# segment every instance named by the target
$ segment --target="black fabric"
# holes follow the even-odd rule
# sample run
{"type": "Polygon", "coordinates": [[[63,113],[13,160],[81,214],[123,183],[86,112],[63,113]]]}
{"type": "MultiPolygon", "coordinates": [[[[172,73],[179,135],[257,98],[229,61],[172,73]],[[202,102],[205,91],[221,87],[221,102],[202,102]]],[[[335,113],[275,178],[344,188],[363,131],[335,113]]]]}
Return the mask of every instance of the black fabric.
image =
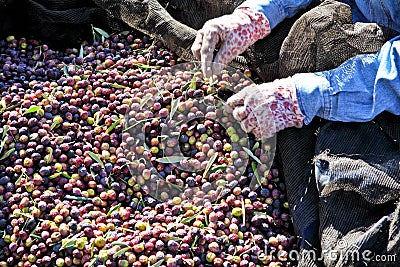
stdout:
{"type": "MultiPolygon", "coordinates": [[[[396,143],[378,123],[374,121],[367,123],[350,123],[330,122],[321,127],[316,144],[316,177],[320,193],[320,207],[319,211],[321,247],[322,251],[336,250],[343,255],[355,254],[360,255],[366,250],[370,251],[377,255],[399,255],[398,218],[398,207],[395,214],[396,203],[400,195],[400,152],[396,143]]],[[[325,256],[324,261],[325,266],[354,266],[357,260],[349,257],[343,257],[336,260],[325,256]]],[[[369,266],[398,266],[400,262],[399,256],[395,262],[372,262],[369,266]]],[[[383,124],[392,123],[387,121],[388,117],[384,114],[376,118],[383,124]]],[[[399,130],[400,124],[396,124],[391,131],[399,130]]],[[[363,264],[361,259],[358,264],[363,264]]]]}

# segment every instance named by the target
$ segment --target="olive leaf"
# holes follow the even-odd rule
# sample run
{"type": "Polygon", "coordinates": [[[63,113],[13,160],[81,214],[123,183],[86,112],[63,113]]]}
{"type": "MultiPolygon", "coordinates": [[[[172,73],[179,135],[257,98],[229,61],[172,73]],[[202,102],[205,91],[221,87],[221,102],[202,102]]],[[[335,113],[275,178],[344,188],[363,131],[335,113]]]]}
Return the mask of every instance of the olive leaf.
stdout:
{"type": "Polygon", "coordinates": [[[94,246],[94,242],[92,242],[91,247],[91,258],[93,258],[95,245],[94,246]]]}
{"type": "Polygon", "coordinates": [[[89,267],[93,267],[98,260],[100,258],[97,256],[91,260],[89,264],[89,267]]]}
{"type": "Polygon", "coordinates": [[[113,257],[114,259],[122,255],[130,249],[132,248],[128,246],[129,247],[126,247],[120,250],[113,255],[113,257]]]}
{"type": "MultiPolygon", "coordinates": [[[[96,27],[95,28],[92,24],[91,27],[92,25],[92,30],[94,34],[96,33],[100,34],[103,38],[108,38],[110,35],[105,31],[100,28],[96,27]]],[[[104,42],[103,40],[105,39],[102,39],[102,42],[104,42]]]]}
{"type": "Polygon", "coordinates": [[[174,98],[171,102],[170,120],[171,120],[176,112],[178,107],[180,103],[180,99],[178,98],[174,98]]]}
{"type": "Polygon", "coordinates": [[[61,117],[59,116],[57,116],[53,118],[53,122],[50,128],[52,130],[59,126],[61,124],[57,122],[58,121],[54,119],[57,117],[61,117]]]}
{"type": "Polygon", "coordinates": [[[9,150],[0,158],[0,161],[5,159],[11,155],[11,153],[15,151],[15,148],[13,148],[9,150]]]}
{"type": "Polygon", "coordinates": [[[46,158],[46,162],[48,165],[51,161],[52,160],[53,148],[49,147],[48,157],[46,158]]]}
{"type": "Polygon", "coordinates": [[[257,166],[256,162],[252,162],[251,166],[254,174],[256,177],[257,181],[260,186],[262,186],[261,180],[257,170],[257,166]]]}
{"type": "Polygon", "coordinates": [[[62,241],[62,245],[60,249],[61,250],[71,248],[75,248],[77,239],[67,239],[62,241]]]}
{"type": "Polygon", "coordinates": [[[259,148],[260,144],[259,142],[255,142],[254,146],[253,146],[252,150],[254,150],[258,148],[259,148]]]}
{"type": "Polygon", "coordinates": [[[104,165],[100,158],[94,153],[90,151],[88,151],[89,156],[102,166],[103,169],[104,167],[104,165]]]}
{"type": "Polygon", "coordinates": [[[191,248],[192,250],[195,246],[198,240],[199,236],[200,235],[196,235],[193,243],[191,246],[191,248]]]}
{"type": "Polygon", "coordinates": [[[141,110],[146,104],[153,96],[154,95],[149,94],[151,95],[146,96],[141,102],[140,107],[141,110]]]}
{"type": "Polygon", "coordinates": [[[164,261],[164,259],[162,259],[160,260],[154,264],[149,267],[157,267],[161,266],[164,261]]]}
{"type": "Polygon", "coordinates": [[[246,214],[244,201],[242,198],[241,202],[242,206],[242,214],[243,224],[245,224],[245,220],[246,214]]]}
{"type": "Polygon", "coordinates": [[[212,173],[217,172],[215,171],[221,170],[223,171],[227,169],[229,167],[226,165],[217,165],[219,166],[214,166],[216,167],[211,168],[209,172],[212,173]]]}
{"type": "Polygon", "coordinates": [[[66,178],[71,179],[71,176],[65,171],[64,171],[60,174],[66,178]]]}
{"type": "Polygon", "coordinates": [[[6,136],[7,132],[9,128],[9,126],[8,125],[4,125],[3,128],[2,136],[2,140],[4,140],[6,136]]]}
{"type": "Polygon", "coordinates": [[[115,241],[110,244],[113,245],[117,245],[125,247],[129,247],[129,244],[125,242],[117,241],[115,241]]]}
{"type": "Polygon", "coordinates": [[[129,87],[125,86],[115,83],[111,84],[110,86],[116,89],[125,89],[129,87]]]}
{"type": "MultiPolygon", "coordinates": [[[[143,122],[153,120],[153,118],[147,118],[149,119],[145,119],[137,121],[132,125],[131,125],[128,127],[127,127],[123,130],[124,132],[130,130],[132,128],[133,128],[139,124],[143,122]]],[[[125,124],[128,125],[128,123],[125,124]]]]}
{"type": "Polygon", "coordinates": [[[68,72],[68,69],[66,64],[64,64],[63,69],[63,71],[66,76],[70,76],[68,72]]]}
{"type": "Polygon", "coordinates": [[[258,163],[261,164],[262,164],[262,163],[259,158],[254,155],[252,151],[245,147],[243,147],[243,150],[258,163]]]}
{"type": "Polygon", "coordinates": [[[30,113],[36,112],[42,109],[42,107],[40,106],[33,106],[31,107],[22,114],[24,115],[30,113]]]}
{"type": "Polygon", "coordinates": [[[205,178],[212,165],[216,159],[218,155],[216,152],[210,159],[211,160],[209,160],[204,172],[203,173],[203,178],[205,178]]]}
{"type": "Polygon", "coordinates": [[[184,91],[188,89],[191,84],[191,82],[187,82],[184,86],[181,87],[181,91],[184,91]]]}
{"type": "Polygon", "coordinates": [[[90,198],[83,197],[79,197],[68,195],[67,195],[63,197],[65,198],[64,199],[69,200],[84,201],[88,201],[92,199],[90,198]]]}
{"type": "Polygon", "coordinates": [[[164,157],[156,159],[157,162],[162,163],[175,163],[179,162],[184,159],[189,159],[188,157],[180,156],[170,156],[168,157],[164,157]]]}
{"type": "Polygon", "coordinates": [[[2,153],[4,147],[6,142],[6,139],[5,139],[7,131],[8,131],[9,127],[8,125],[4,125],[3,128],[2,136],[2,140],[0,144],[0,153],[2,153]]]}
{"type": "Polygon", "coordinates": [[[107,128],[106,133],[110,133],[117,125],[119,125],[122,120],[120,117],[119,119],[115,121],[112,125],[109,125],[111,126],[107,128]]]}
{"type": "Polygon", "coordinates": [[[107,214],[106,213],[106,217],[109,217],[113,212],[117,210],[121,207],[121,203],[120,203],[116,205],[111,207],[107,214]]]}
{"type": "Polygon", "coordinates": [[[58,177],[62,174],[60,173],[54,173],[56,174],[51,174],[53,175],[49,176],[49,179],[53,179],[58,177]]]}
{"type": "Polygon", "coordinates": [[[84,52],[83,46],[81,44],[80,48],[79,57],[83,58],[84,52]]]}

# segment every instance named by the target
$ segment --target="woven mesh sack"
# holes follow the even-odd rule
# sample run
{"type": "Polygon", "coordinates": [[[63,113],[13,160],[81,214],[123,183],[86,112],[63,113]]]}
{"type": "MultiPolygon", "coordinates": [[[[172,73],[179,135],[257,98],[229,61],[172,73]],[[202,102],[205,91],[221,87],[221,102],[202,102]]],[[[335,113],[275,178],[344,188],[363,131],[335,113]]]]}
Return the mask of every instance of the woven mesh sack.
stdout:
{"type": "Polygon", "coordinates": [[[327,251],[338,251],[343,256],[338,258],[324,257],[325,266],[353,266],[368,260],[361,255],[375,255],[384,256],[391,261],[379,262],[371,262],[369,266],[399,266],[400,262],[399,239],[399,207],[395,208],[400,197],[400,151],[398,147],[398,135],[394,138],[380,125],[391,124],[391,132],[400,130],[399,124],[393,125],[393,120],[400,120],[396,116],[384,113],[378,116],[374,121],[366,123],[337,123],[330,122],[322,126],[316,144],[316,155],[315,159],[317,172],[316,176],[320,199],[319,206],[321,249],[327,251]],[[350,257],[350,255],[360,256],[360,258],[350,257]]]}

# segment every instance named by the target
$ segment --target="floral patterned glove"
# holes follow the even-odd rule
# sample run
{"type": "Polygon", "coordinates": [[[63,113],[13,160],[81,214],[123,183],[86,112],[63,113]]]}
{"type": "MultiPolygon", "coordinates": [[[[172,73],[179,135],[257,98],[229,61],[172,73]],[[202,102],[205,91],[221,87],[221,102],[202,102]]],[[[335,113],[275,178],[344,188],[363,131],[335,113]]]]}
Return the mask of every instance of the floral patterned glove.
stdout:
{"type": "Polygon", "coordinates": [[[245,88],[236,94],[230,97],[227,101],[227,105],[231,108],[235,119],[241,121],[241,126],[244,131],[248,133],[252,132],[258,139],[270,138],[277,132],[285,128],[294,126],[300,128],[303,124],[304,116],[301,112],[298,104],[294,82],[290,77],[285,79],[275,80],[274,82],[261,84],[256,86],[250,86],[245,88]]]}
{"type": "Polygon", "coordinates": [[[210,64],[213,60],[214,52],[218,45],[220,45],[219,50],[216,55],[214,61],[215,63],[224,64],[230,63],[235,57],[244,52],[247,48],[258,40],[263,38],[271,32],[269,22],[265,15],[247,8],[237,8],[232,14],[223,16],[207,21],[204,25],[202,29],[198,31],[196,38],[192,46],[192,51],[195,57],[202,62],[202,71],[206,76],[210,76],[210,64]]]}

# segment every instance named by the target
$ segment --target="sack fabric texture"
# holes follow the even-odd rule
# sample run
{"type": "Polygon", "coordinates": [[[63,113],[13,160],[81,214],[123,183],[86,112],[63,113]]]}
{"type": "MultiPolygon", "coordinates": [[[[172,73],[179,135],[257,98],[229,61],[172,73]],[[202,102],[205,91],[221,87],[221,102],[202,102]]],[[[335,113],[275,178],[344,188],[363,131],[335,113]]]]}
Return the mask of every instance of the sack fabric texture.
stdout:
{"type": "MultiPolygon", "coordinates": [[[[282,173],[286,180],[288,197],[296,232],[302,237],[300,266],[400,266],[400,179],[399,162],[400,118],[390,114],[381,114],[374,121],[366,123],[349,123],[329,122],[318,119],[300,129],[290,128],[278,133],[277,158],[282,173]],[[377,261],[377,257],[386,255],[391,261],[377,261]]],[[[118,1],[100,0],[0,0],[0,29],[2,34],[19,34],[29,37],[34,33],[36,37],[56,46],[72,46],[91,36],[91,25],[112,32],[135,29],[160,40],[170,49],[185,60],[194,60],[190,48],[198,30],[207,20],[232,12],[244,0],[124,0],[118,1]]],[[[346,60],[358,54],[377,52],[386,41],[393,37],[393,32],[373,23],[352,23],[351,7],[335,0],[316,0],[300,14],[279,24],[268,37],[258,41],[232,62],[233,67],[251,69],[258,77],[253,77],[256,82],[266,82],[290,76],[296,73],[320,71],[337,67],[346,60]]]]}

